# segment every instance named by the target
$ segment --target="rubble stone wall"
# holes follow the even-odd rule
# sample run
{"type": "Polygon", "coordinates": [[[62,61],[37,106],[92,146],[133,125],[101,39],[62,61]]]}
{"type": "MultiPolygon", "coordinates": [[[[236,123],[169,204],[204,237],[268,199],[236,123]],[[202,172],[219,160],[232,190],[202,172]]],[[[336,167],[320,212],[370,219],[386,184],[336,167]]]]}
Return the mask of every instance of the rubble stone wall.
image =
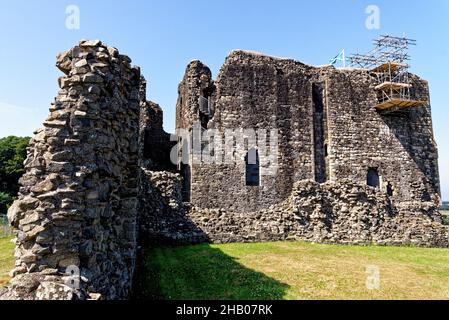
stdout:
{"type": "MultiPolygon", "coordinates": [[[[375,110],[376,98],[373,86],[372,78],[369,73],[357,70],[346,72],[336,72],[329,74],[327,81],[328,117],[329,138],[328,140],[330,180],[335,181],[346,178],[350,178],[359,183],[366,183],[369,167],[377,170],[380,177],[380,188],[385,194],[389,183],[392,188],[391,200],[397,203],[413,201],[433,201],[437,207],[440,201],[440,192],[438,166],[438,150],[433,135],[430,106],[417,107],[409,108],[400,113],[383,113],[375,110]]],[[[429,101],[427,82],[416,79],[414,85],[416,91],[420,90],[416,99],[429,101]]]]}
{"type": "Polygon", "coordinates": [[[191,206],[185,202],[182,206],[180,191],[172,192],[180,189],[182,183],[179,176],[175,177],[167,173],[147,173],[147,199],[159,198],[158,201],[149,200],[146,212],[152,212],[145,220],[145,227],[141,232],[151,244],[162,245],[182,245],[206,242],[215,243],[248,242],[298,240],[332,244],[375,245],[408,245],[428,247],[449,247],[449,227],[443,225],[442,218],[432,202],[404,202],[398,205],[393,204],[385,194],[374,188],[356,184],[352,181],[343,179],[337,182],[328,182],[321,184],[308,179],[294,184],[292,194],[286,200],[269,208],[251,212],[233,212],[226,209],[207,209],[191,206]]]}
{"type": "Polygon", "coordinates": [[[177,141],[171,141],[171,135],[165,132],[163,126],[163,112],[161,107],[156,103],[149,101],[144,101],[141,103],[140,122],[139,156],[140,162],[140,166],[147,169],[158,171],[176,171],[176,165],[172,163],[170,156],[172,148],[176,145],[177,141]]]}
{"type": "MultiPolygon", "coordinates": [[[[433,138],[430,106],[413,108],[404,113],[386,114],[375,111],[376,97],[374,77],[366,70],[338,70],[329,66],[316,68],[293,60],[275,58],[244,51],[234,51],[228,56],[215,82],[208,67],[198,61],[191,62],[179,87],[176,120],[177,129],[191,130],[197,120],[204,129],[214,129],[221,138],[228,129],[266,129],[278,132],[276,167],[274,171],[270,157],[274,151],[267,140],[268,154],[260,152],[260,186],[245,186],[245,155],[250,146],[236,142],[236,163],[207,163],[201,154],[189,154],[190,164],[177,166],[171,162],[170,154],[176,142],[163,129],[163,112],[157,104],[146,101],[146,83],[137,67],[131,67],[131,59],[99,41],[81,41],[79,45],[58,56],[57,66],[66,75],[59,79],[60,91],[51,107],[49,116],[30,142],[18,199],[7,213],[16,237],[16,262],[10,287],[0,295],[0,299],[121,299],[129,297],[139,244],[178,244],[301,240],[325,243],[434,246],[449,247],[449,232],[436,208],[439,199],[438,154],[433,138]],[[380,184],[377,188],[367,186],[367,172],[371,169],[378,171],[380,184]],[[74,284],[72,276],[79,271],[81,277],[74,284]]],[[[413,95],[418,100],[428,99],[428,84],[414,75],[413,95]]]]}
{"type": "Polygon", "coordinates": [[[139,115],[142,98],[140,69],[131,66],[131,59],[99,41],[81,41],[79,45],[58,56],[57,66],[65,75],[59,79],[60,91],[50,109],[50,115],[44,123],[44,128],[37,131],[29,146],[27,159],[25,164],[26,172],[20,181],[21,187],[19,197],[7,214],[16,234],[16,262],[11,285],[8,294],[10,298],[33,299],[52,299],[93,298],[118,299],[127,297],[130,291],[136,256],[137,222],[139,115]],[[81,282],[73,287],[66,277],[80,270],[81,282]]]}
{"type": "MultiPolygon", "coordinates": [[[[403,113],[387,114],[374,109],[377,102],[376,79],[368,70],[354,69],[336,69],[330,66],[313,67],[294,60],[277,58],[246,51],[234,51],[228,56],[215,81],[211,79],[210,70],[199,61],[194,61],[187,67],[186,74],[180,85],[177,112],[177,128],[191,130],[194,121],[200,120],[205,129],[217,129],[222,136],[228,129],[277,129],[279,134],[278,168],[276,175],[269,174],[273,168],[269,166],[260,168],[260,187],[245,186],[245,155],[248,149],[242,144],[237,146],[237,161],[232,164],[212,165],[190,161],[186,186],[191,195],[190,200],[192,204],[202,208],[226,208],[232,211],[256,211],[278,203],[288,198],[295,183],[307,179],[323,182],[349,178],[362,185],[367,183],[367,174],[370,169],[376,170],[380,180],[379,188],[384,192],[391,188],[391,198],[393,202],[432,201],[437,205],[440,200],[437,147],[433,137],[430,106],[407,108],[403,113]],[[200,113],[199,97],[209,97],[214,111],[206,117],[200,113]]],[[[428,83],[411,74],[413,80],[412,99],[429,101],[428,83]]]]}

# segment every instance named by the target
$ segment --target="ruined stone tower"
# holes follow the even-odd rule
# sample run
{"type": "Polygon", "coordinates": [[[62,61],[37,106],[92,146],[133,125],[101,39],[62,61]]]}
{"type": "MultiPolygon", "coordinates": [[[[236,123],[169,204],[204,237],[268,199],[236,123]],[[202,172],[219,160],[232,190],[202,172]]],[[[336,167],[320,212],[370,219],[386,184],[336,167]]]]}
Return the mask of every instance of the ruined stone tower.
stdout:
{"type": "MultiPolygon", "coordinates": [[[[248,211],[267,208],[288,198],[296,182],[309,179],[321,183],[349,179],[360,185],[370,185],[388,195],[394,204],[417,201],[440,203],[437,147],[433,137],[430,105],[406,108],[396,113],[381,112],[375,108],[377,103],[376,78],[365,69],[339,70],[331,66],[314,67],[289,59],[281,59],[244,51],[234,51],[227,58],[215,82],[212,78],[210,70],[199,61],[190,62],[179,88],[176,124],[178,128],[189,130],[197,123],[204,129],[216,129],[222,137],[226,130],[243,128],[260,129],[277,129],[279,137],[278,145],[277,174],[271,175],[263,166],[265,154],[260,153],[260,180],[256,186],[245,184],[245,154],[251,147],[240,145],[236,163],[212,165],[199,161],[184,166],[187,191],[191,203],[202,208],[223,208],[234,211],[248,211]],[[206,112],[201,105],[203,101],[209,107],[206,112]]],[[[412,76],[414,100],[429,101],[427,82],[412,76]]]]}
{"type": "Polygon", "coordinates": [[[60,89],[42,129],[37,130],[30,144],[18,198],[7,214],[16,236],[16,263],[8,290],[0,293],[0,299],[121,299],[129,297],[140,245],[168,243],[173,245],[207,242],[217,243],[286,240],[301,240],[325,243],[434,246],[449,247],[449,232],[436,208],[440,201],[437,150],[433,135],[427,82],[414,75],[410,75],[413,100],[427,103],[395,112],[378,111],[378,85],[372,72],[365,69],[336,69],[332,66],[314,67],[289,59],[282,59],[245,51],[234,51],[228,56],[215,81],[208,67],[198,61],[191,61],[180,84],[176,115],[177,137],[163,131],[163,110],[155,103],[146,101],[146,83],[138,68],[130,65],[131,59],[99,41],[83,41],[58,57],[57,66],[65,75],[59,79],[60,89]]]}

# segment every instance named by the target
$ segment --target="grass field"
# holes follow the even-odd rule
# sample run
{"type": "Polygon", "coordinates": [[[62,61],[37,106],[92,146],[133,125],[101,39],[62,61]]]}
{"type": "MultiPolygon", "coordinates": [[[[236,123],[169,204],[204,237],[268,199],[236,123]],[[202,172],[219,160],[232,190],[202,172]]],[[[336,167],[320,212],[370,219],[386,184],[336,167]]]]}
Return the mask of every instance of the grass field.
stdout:
{"type": "Polygon", "coordinates": [[[203,299],[449,299],[449,249],[431,249],[408,247],[368,247],[321,245],[298,242],[279,242],[281,243],[205,245],[172,248],[159,248],[149,249],[145,254],[144,264],[139,272],[140,276],[137,280],[136,299],[186,299],[190,300],[203,299]],[[367,288],[367,270],[368,266],[375,266],[380,271],[380,285],[378,289],[371,290],[367,288]]]}
{"type": "Polygon", "coordinates": [[[7,237],[2,237],[2,234],[0,234],[0,287],[5,286],[9,281],[9,277],[8,273],[11,271],[14,266],[14,258],[13,254],[14,249],[14,245],[11,241],[11,238],[7,237]]]}
{"type": "Polygon", "coordinates": [[[4,286],[8,283],[10,279],[8,273],[13,269],[14,265],[14,245],[11,241],[12,236],[5,216],[0,215],[0,287],[4,286]]]}

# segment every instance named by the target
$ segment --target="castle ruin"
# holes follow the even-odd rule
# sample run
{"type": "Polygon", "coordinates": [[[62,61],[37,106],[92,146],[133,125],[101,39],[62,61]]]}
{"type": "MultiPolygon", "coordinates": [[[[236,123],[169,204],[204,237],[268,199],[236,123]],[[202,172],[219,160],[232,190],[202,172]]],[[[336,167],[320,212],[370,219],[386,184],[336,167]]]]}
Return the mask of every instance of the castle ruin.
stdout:
{"type": "Polygon", "coordinates": [[[163,131],[163,110],[155,103],[146,101],[146,83],[137,67],[131,66],[131,59],[99,41],[85,41],[57,57],[57,66],[65,75],[59,79],[60,89],[43,128],[36,131],[29,147],[19,197],[7,214],[16,235],[16,264],[8,290],[0,295],[3,299],[125,299],[131,294],[139,245],[243,242],[289,240],[303,240],[323,243],[436,246],[449,248],[449,231],[437,209],[440,202],[437,147],[433,137],[428,84],[417,76],[409,74],[407,106],[381,99],[385,86],[374,69],[359,68],[337,69],[332,66],[314,67],[295,61],[241,50],[230,52],[215,81],[209,68],[198,60],[190,63],[179,86],[176,119],[177,137],[163,131]],[[231,149],[231,158],[227,159],[226,147],[231,149]]]}

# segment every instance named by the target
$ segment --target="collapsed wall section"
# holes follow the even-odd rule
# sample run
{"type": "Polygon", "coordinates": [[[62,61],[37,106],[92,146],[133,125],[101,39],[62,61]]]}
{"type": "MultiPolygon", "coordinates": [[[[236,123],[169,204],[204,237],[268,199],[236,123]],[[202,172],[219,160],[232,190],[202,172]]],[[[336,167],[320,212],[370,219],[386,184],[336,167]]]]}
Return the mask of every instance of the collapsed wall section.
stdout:
{"type": "Polygon", "coordinates": [[[183,203],[182,186],[182,178],[179,174],[163,171],[153,171],[142,169],[140,208],[140,221],[139,225],[140,235],[140,244],[145,245],[187,244],[207,242],[208,240],[203,231],[196,226],[195,221],[189,219],[188,215],[189,207],[188,203],[183,203]]]}
{"type": "Polygon", "coordinates": [[[177,141],[172,141],[170,134],[165,132],[163,128],[163,111],[159,105],[150,101],[145,101],[141,103],[140,122],[140,140],[139,145],[140,153],[139,157],[140,161],[140,166],[147,169],[157,171],[176,171],[176,165],[172,162],[171,157],[172,148],[176,145],[177,141]]]}
{"type": "MultiPolygon", "coordinates": [[[[284,201],[267,209],[250,212],[231,212],[225,209],[208,209],[187,206],[171,210],[166,206],[162,209],[164,203],[179,203],[176,194],[164,192],[160,202],[151,202],[152,204],[159,203],[158,209],[153,211],[146,221],[146,227],[143,233],[148,232],[148,241],[153,244],[180,245],[208,242],[213,243],[253,242],[297,240],[334,244],[371,245],[408,245],[428,247],[449,247],[449,227],[443,225],[441,215],[436,211],[433,202],[411,202],[404,204],[394,205],[385,194],[372,188],[357,184],[350,180],[343,179],[337,182],[328,182],[321,184],[308,179],[294,184],[291,196],[284,201]]],[[[158,194],[158,186],[165,186],[161,189],[167,190],[167,186],[180,185],[179,180],[168,176],[150,176],[150,184],[146,186],[148,194],[158,194]]]]}
{"type": "Polygon", "coordinates": [[[79,45],[58,56],[57,67],[66,74],[59,79],[60,91],[50,109],[50,115],[44,123],[44,128],[37,131],[28,148],[28,156],[25,164],[26,172],[20,181],[21,187],[18,199],[9,210],[8,216],[16,236],[15,268],[12,272],[13,278],[6,297],[13,299],[46,299],[101,298],[110,299],[125,298],[130,292],[136,253],[136,231],[138,182],[139,105],[145,97],[141,87],[140,69],[130,65],[132,60],[98,41],[81,41],[79,45]],[[80,278],[67,278],[79,272],[80,278]]]}

